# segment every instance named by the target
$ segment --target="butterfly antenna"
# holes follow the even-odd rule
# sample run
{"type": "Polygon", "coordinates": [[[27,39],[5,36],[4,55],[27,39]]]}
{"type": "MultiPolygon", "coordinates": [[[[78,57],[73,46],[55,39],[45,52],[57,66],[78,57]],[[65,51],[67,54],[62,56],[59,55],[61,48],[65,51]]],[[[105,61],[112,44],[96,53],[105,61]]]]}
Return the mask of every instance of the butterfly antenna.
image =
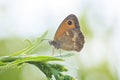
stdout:
{"type": "Polygon", "coordinates": [[[61,53],[61,49],[59,49],[60,53],[61,58],[62,57],[61,53]]]}
{"type": "Polygon", "coordinates": [[[46,41],[50,42],[52,40],[48,39],[43,39],[40,41],[46,41]]]}
{"type": "Polygon", "coordinates": [[[54,54],[54,46],[52,49],[52,57],[54,54]]]}

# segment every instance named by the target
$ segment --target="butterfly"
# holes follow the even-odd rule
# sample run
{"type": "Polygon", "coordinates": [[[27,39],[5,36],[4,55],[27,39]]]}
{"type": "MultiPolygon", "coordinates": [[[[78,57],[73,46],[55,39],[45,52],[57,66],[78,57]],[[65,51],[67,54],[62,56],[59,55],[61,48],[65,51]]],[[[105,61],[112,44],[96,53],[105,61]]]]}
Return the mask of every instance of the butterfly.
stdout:
{"type": "Polygon", "coordinates": [[[69,51],[77,51],[77,52],[81,51],[81,50],[83,47],[85,42],[84,39],[83,33],[81,32],[79,23],[77,17],[73,14],[71,14],[67,16],[60,25],[56,32],[55,37],[54,35],[54,40],[53,41],[49,41],[49,44],[54,46],[54,48],[61,49],[69,51]]]}

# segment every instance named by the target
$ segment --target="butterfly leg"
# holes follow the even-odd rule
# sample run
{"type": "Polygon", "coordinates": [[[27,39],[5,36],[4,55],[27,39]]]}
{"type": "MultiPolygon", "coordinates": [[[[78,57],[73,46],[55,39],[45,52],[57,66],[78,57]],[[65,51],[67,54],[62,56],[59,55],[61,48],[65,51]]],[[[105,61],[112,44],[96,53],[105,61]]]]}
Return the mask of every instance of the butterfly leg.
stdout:
{"type": "Polygon", "coordinates": [[[54,46],[52,49],[52,57],[54,54],[54,46]]]}
{"type": "Polygon", "coordinates": [[[61,49],[59,49],[60,53],[60,56],[62,56],[61,53],[61,49]]]}

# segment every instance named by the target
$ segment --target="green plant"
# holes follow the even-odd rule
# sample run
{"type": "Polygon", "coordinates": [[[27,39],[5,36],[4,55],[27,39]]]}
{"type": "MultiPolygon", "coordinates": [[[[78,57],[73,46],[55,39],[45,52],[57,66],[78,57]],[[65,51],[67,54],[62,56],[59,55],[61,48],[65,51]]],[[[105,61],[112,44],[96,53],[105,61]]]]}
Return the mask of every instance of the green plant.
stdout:
{"type": "MultiPolygon", "coordinates": [[[[47,80],[52,80],[54,78],[57,80],[75,80],[74,78],[68,75],[65,75],[62,73],[67,71],[67,69],[63,66],[62,65],[55,63],[51,63],[54,61],[64,61],[63,59],[56,57],[46,56],[42,56],[35,54],[37,55],[31,55],[29,54],[28,56],[28,52],[29,53],[33,50],[34,50],[41,44],[42,40],[43,39],[44,39],[47,34],[47,32],[45,32],[40,38],[36,38],[38,39],[34,42],[29,41],[31,40],[26,40],[28,43],[29,44],[28,47],[20,51],[15,53],[8,56],[4,56],[0,57],[0,70],[9,69],[7,68],[12,68],[20,66],[25,63],[33,64],[34,65],[40,69],[46,76],[49,79],[47,80]]],[[[66,58],[66,55],[65,56],[66,58]]]]}

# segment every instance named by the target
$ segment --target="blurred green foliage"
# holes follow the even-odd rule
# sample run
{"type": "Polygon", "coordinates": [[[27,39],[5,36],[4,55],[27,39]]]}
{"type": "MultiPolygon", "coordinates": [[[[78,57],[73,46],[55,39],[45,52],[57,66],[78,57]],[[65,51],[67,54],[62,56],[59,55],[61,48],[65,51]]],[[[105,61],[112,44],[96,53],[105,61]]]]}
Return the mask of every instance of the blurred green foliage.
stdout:
{"type": "Polygon", "coordinates": [[[86,14],[87,16],[87,10],[84,10],[81,17],[80,18],[80,25],[81,29],[84,34],[85,38],[89,39],[93,39],[94,35],[91,29],[90,28],[90,27],[87,21],[88,21],[87,18],[86,14]]]}
{"type": "Polygon", "coordinates": [[[83,66],[79,67],[78,72],[78,78],[81,80],[97,80],[95,79],[100,80],[118,80],[118,77],[116,73],[116,70],[114,71],[111,70],[109,65],[108,62],[104,61],[102,62],[101,63],[101,64],[96,65],[98,66],[93,66],[88,68],[84,67],[83,66]]]}
{"type": "Polygon", "coordinates": [[[41,37],[37,38],[35,42],[29,41],[31,40],[26,40],[28,43],[28,47],[22,50],[8,56],[4,56],[0,57],[0,70],[1,72],[5,70],[6,68],[6,70],[12,68],[21,66],[23,63],[27,63],[32,64],[39,68],[46,76],[48,79],[49,80],[53,79],[54,77],[55,79],[56,80],[74,80],[74,78],[72,78],[72,77],[68,75],[65,75],[61,72],[65,72],[68,70],[65,67],[59,64],[54,63],[50,64],[52,63],[47,63],[51,61],[51,62],[54,61],[62,61],[64,60],[56,57],[46,56],[40,56],[36,54],[36,57],[35,55],[31,55],[27,54],[32,52],[31,51],[36,49],[40,44],[41,46],[41,44],[43,40],[47,34],[47,32],[45,32],[41,37]]]}

